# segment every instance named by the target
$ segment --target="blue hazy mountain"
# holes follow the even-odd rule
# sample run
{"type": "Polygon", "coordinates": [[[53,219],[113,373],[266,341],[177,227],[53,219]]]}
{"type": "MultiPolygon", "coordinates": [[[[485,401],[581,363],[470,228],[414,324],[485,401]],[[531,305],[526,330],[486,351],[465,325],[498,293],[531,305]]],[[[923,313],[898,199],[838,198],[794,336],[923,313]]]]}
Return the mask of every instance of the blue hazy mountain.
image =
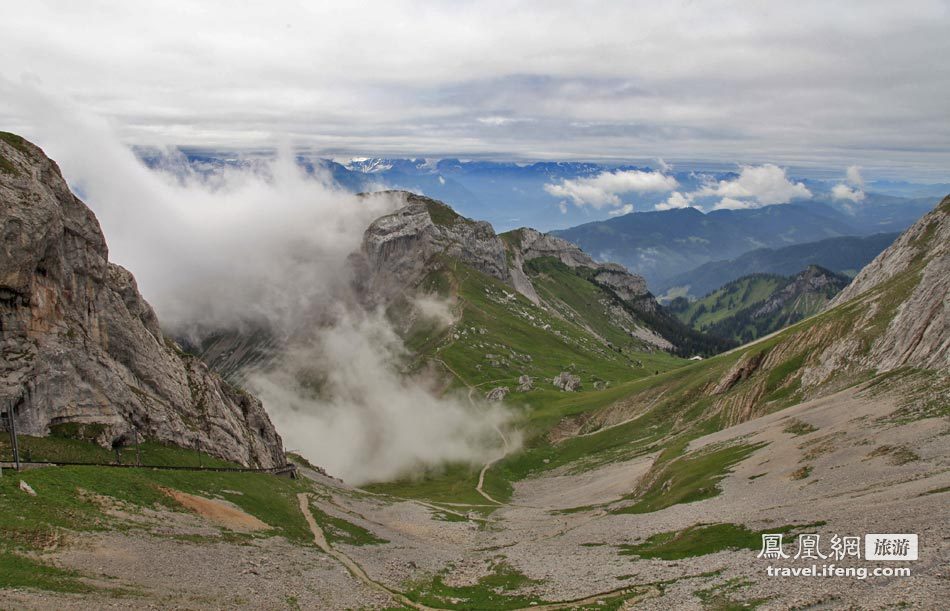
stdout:
{"type": "MultiPolygon", "coordinates": [[[[869,193],[860,204],[836,202],[819,194],[815,198],[804,202],[769,206],[746,210],[719,210],[705,213],[692,209],[637,213],[585,224],[554,233],[576,244],[596,258],[618,262],[646,278],[651,289],[658,294],[685,282],[672,280],[706,263],[733,259],[747,252],[764,248],[774,249],[836,237],[869,235],[903,231],[934,206],[936,198],[908,199],[869,193]]],[[[798,266],[780,271],[752,266],[739,275],[751,273],[794,273],[804,266],[798,266]]],[[[814,260],[809,262],[824,265],[835,271],[842,269],[833,263],[814,260]]],[[[706,285],[707,291],[718,287],[722,282],[706,285]]],[[[704,291],[691,290],[689,294],[702,295],[704,291]]]]}
{"type": "MultiPolygon", "coordinates": [[[[309,172],[326,175],[343,188],[355,192],[389,189],[409,190],[448,203],[463,216],[488,220],[499,232],[525,226],[556,231],[599,259],[616,261],[645,276],[653,290],[668,285],[671,278],[711,261],[726,260],[758,248],[776,248],[834,237],[867,235],[904,230],[932,207],[935,197],[909,197],[895,194],[918,194],[936,190],[942,186],[894,182],[880,183],[893,194],[868,192],[860,204],[832,199],[831,188],[838,181],[801,179],[814,195],[813,199],[749,210],[721,210],[705,214],[696,209],[653,211],[654,206],[668,197],[668,193],[623,194],[623,202],[634,204],[635,213],[610,218],[610,210],[566,205],[545,190],[545,185],[594,176],[609,170],[653,170],[645,166],[566,161],[526,163],[475,160],[362,158],[340,161],[299,154],[296,161],[309,172]]],[[[169,158],[167,152],[137,150],[148,165],[175,172],[175,164],[194,172],[212,174],[226,167],[253,168],[274,156],[272,151],[233,154],[217,151],[180,150],[169,158]]],[[[737,176],[736,172],[722,171],[711,172],[692,169],[673,173],[680,191],[690,192],[711,181],[730,180],[737,176]]]]}
{"type": "Polygon", "coordinates": [[[825,205],[796,203],[741,210],[718,210],[707,213],[691,208],[628,214],[607,220],[589,223],[554,233],[576,244],[599,260],[616,261],[646,278],[651,289],[664,285],[668,279],[711,261],[730,259],[759,248],[775,248],[827,238],[854,235],[862,233],[846,214],[825,205]]]}
{"type": "MultiPolygon", "coordinates": [[[[499,232],[529,225],[545,230],[567,227],[606,216],[608,212],[568,206],[562,211],[559,206],[560,199],[546,192],[543,186],[567,180],[595,176],[606,170],[652,170],[647,167],[628,165],[605,165],[582,162],[541,162],[526,164],[510,162],[443,160],[399,160],[374,158],[354,160],[344,164],[349,171],[363,175],[364,185],[385,184],[392,188],[413,191],[448,203],[463,215],[485,219],[499,232]]],[[[638,198],[637,205],[650,208],[667,197],[666,193],[638,198]]],[[[682,179],[692,180],[687,173],[682,179]]]]}
{"type": "Polygon", "coordinates": [[[950,192],[950,188],[939,195],[909,198],[879,193],[868,192],[863,200],[857,204],[844,200],[835,200],[818,192],[813,201],[827,205],[843,213],[860,234],[869,234],[883,232],[901,232],[933,208],[934,203],[950,192]]]}
{"type": "Polygon", "coordinates": [[[892,243],[899,233],[883,233],[869,236],[853,236],[837,237],[774,249],[766,248],[749,251],[734,259],[710,262],[660,283],[653,287],[660,295],[701,297],[728,283],[753,274],[766,274],[782,276],[790,276],[813,264],[847,276],[853,276],[892,243]]]}

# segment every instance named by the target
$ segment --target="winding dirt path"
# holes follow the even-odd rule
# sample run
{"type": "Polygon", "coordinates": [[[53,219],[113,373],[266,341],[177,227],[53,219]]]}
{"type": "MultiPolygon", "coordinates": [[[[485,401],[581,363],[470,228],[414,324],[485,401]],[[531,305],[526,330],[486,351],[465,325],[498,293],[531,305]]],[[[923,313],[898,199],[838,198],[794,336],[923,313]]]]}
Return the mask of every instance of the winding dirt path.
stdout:
{"type": "MultiPolygon", "coordinates": [[[[503,451],[500,455],[485,463],[479,473],[478,481],[476,487],[476,491],[482,496],[492,503],[499,505],[506,504],[495,499],[483,489],[485,476],[490,467],[507,456],[510,451],[510,445],[506,436],[496,424],[492,426],[501,439],[504,447],[503,451]]],[[[477,388],[476,386],[471,386],[469,391],[468,398],[473,407],[478,407],[473,398],[473,394],[477,388]]]]}
{"type": "Polygon", "coordinates": [[[388,595],[401,604],[411,608],[426,611],[438,611],[432,608],[413,601],[401,593],[392,589],[373,579],[354,561],[346,555],[332,548],[328,542],[322,530],[317,523],[309,507],[310,497],[309,493],[299,493],[297,496],[300,509],[314,538],[314,543],[318,548],[338,561],[355,577],[370,587],[388,595]]]}
{"type": "MultiPolygon", "coordinates": [[[[485,476],[488,469],[493,465],[507,456],[510,451],[511,446],[506,436],[503,432],[496,424],[492,426],[503,442],[504,449],[502,453],[498,456],[485,463],[479,473],[477,484],[475,489],[483,498],[496,505],[502,506],[504,503],[495,499],[483,489],[485,476]]],[[[468,400],[472,407],[480,409],[473,396],[476,390],[478,385],[471,385],[457,372],[442,359],[440,358],[435,360],[441,364],[458,379],[469,388],[468,400]]],[[[482,384],[490,384],[495,381],[482,382],[482,384]]]]}
{"type": "MultiPolygon", "coordinates": [[[[298,493],[297,497],[300,509],[313,536],[314,544],[322,551],[337,560],[355,577],[371,588],[386,594],[401,604],[422,611],[440,611],[439,608],[430,607],[414,601],[410,599],[400,592],[389,587],[380,582],[373,579],[353,560],[345,554],[333,548],[327,540],[322,530],[314,518],[309,506],[311,499],[309,493],[298,493]]],[[[534,605],[527,608],[548,611],[574,608],[581,606],[596,604],[603,599],[636,591],[637,587],[626,586],[580,599],[534,605]]],[[[637,600],[642,600],[659,594],[658,588],[647,589],[637,600]]]]}

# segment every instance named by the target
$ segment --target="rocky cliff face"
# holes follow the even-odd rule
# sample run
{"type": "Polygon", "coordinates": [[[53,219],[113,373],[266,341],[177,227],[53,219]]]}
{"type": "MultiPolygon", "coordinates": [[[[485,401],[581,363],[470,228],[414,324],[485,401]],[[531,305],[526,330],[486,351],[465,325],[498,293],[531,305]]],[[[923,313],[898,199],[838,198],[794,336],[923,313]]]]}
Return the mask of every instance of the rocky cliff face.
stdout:
{"type": "Polygon", "coordinates": [[[515,243],[525,261],[542,257],[552,257],[559,260],[570,268],[582,267],[597,268],[600,266],[590,256],[575,245],[561,238],[545,234],[530,228],[523,228],[516,231],[520,238],[515,243]]]}
{"type": "Polygon", "coordinates": [[[130,438],[133,428],[147,438],[202,450],[250,466],[273,467],[284,463],[281,441],[258,400],[230,386],[197,359],[184,354],[163,335],[154,311],[139,293],[132,274],[109,261],[105,240],[93,212],[70,192],[57,167],[39,148],[12,134],[0,133],[0,386],[0,406],[15,413],[19,433],[44,436],[62,425],[96,424],[97,441],[106,446],[130,438]]]}
{"type": "MultiPolygon", "coordinates": [[[[862,271],[829,305],[826,311],[789,332],[764,358],[754,363],[753,369],[759,369],[765,375],[797,359],[802,364],[788,376],[789,384],[799,380],[806,395],[822,394],[878,374],[904,367],[934,370],[944,374],[950,370],[950,196],[904,233],[862,271]]],[[[759,399],[765,381],[761,380],[758,389],[750,384],[743,400],[750,409],[759,399]]]]}
{"type": "Polygon", "coordinates": [[[510,281],[504,245],[489,224],[464,218],[443,203],[410,193],[405,192],[396,194],[405,199],[406,204],[391,214],[381,217],[372,223],[365,233],[361,251],[353,260],[357,278],[363,293],[372,302],[383,302],[406,289],[415,285],[429,272],[439,266],[441,257],[455,259],[488,275],[506,282],[510,281]]]}
{"type": "Polygon", "coordinates": [[[366,230],[361,252],[352,259],[362,294],[372,303],[384,302],[417,283],[440,264],[440,257],[454,259],[508,284],[537,305],[542,301],[525,270],[524,263],[539,258],[550,257],[573,269],[585,268],[593,271],[593,280],[613,291],[621,299],[634,305],[641,311],[656,312],[659,308],[642,277],[630,273],[622,265],[597,262],[575,245],[563,239],[528,228],[522,228],[497,236],[490,224],[464,218],[441,202],[407,192],[397,193],[407,204],[395,212],[378,219],[366,230]]]}
{"type": "Polygon", "coordinates": [[[611,288],[624,300],[631,301],[639,299],[648,294],[645,280],[640,276],[632,274],[619,264],[597,262],[577,246],[559,237],[541,233],[531,228],[522,228],[509,233],[515,238],[508,241],[509,250],[525,261],[543,257],[553,257],[571,268],[586,267],[597,271],[594,277],[598,282],[611,288]]]}
{"type": "Polygon", "coordinates": [[[563,239],[528,228],[523,228],[497,236],[490,224],[464,218],[443,203],[411,193],[400,193],[407,203],[395,212],[377,219],[365,232],[361,256],[356,257],[357,275],[364,284],[364,292],[384,298],[415,284],[439,264],[438,257],[445,257],[457,260],[510,285],[536,304],[540,300],[523,267],[525,262],[542,257],[553,257],[571,268],[588,268],[596,271],[595,281],[614,290],[624,301],[638,301],[649,296],[644,279],[630,273],[620,265],[597,262],[575,245],[563,239]]]}
{"type": "Polygon", "coordinates": [[[867,364],[882,372],[906,365],[935,369],[950,369],[950,195],[910,228],[859,273],[852,282],[829,304],[829,308],[850,304],[865,307],[868,313],[862,323],[866,325],[874,324],[874,315],[880,311],[892,314],[882,332],[875,337],[866,358],[867,364]]]}

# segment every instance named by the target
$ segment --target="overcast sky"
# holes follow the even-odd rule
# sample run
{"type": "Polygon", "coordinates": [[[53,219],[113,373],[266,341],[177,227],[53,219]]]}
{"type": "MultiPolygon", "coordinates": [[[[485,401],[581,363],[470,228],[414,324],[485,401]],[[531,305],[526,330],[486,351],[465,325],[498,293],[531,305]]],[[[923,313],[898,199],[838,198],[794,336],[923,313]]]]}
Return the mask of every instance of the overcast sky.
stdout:
{"type": "Polygon", "coordinates": [[[849,165],[930,180],[948,179],[950,151],[950,2],[937,0],[802,2],[399,2],[222,2],[34,1],[0,4],[0,127],[29,134],[38,118],[9,100],[25,82],[71,100],[112,121],[127,144],[168,144],[235,148],[267,146],[282,136],[327,156],[366,155],[543,159],[693,159],[842,168],[849,165]]]}

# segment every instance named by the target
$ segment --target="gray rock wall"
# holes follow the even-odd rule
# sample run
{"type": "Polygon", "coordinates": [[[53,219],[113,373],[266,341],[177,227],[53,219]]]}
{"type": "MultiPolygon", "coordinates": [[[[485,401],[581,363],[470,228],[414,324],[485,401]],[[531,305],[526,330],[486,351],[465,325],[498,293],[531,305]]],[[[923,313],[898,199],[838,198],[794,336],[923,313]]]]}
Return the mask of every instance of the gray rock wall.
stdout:
{"type": "Polygon", "coordinates": [[[200,449],[247,466],[273,467],[284,463],[281,441],[259,401],[230,386],[194,357],[187,356],[163,336],[155,313],[140,295],[131,272],[109,262],[105,239],[93,212],[70,192],[55,163],[37,147],[10,134],[0,134],[0,267],[0,404],[15,411],[19,433],[44,436],[59,424],[92,423],[103,425],[97,440],[105,446],[128,437],[133,426],[150,439],[200,449]]]}

